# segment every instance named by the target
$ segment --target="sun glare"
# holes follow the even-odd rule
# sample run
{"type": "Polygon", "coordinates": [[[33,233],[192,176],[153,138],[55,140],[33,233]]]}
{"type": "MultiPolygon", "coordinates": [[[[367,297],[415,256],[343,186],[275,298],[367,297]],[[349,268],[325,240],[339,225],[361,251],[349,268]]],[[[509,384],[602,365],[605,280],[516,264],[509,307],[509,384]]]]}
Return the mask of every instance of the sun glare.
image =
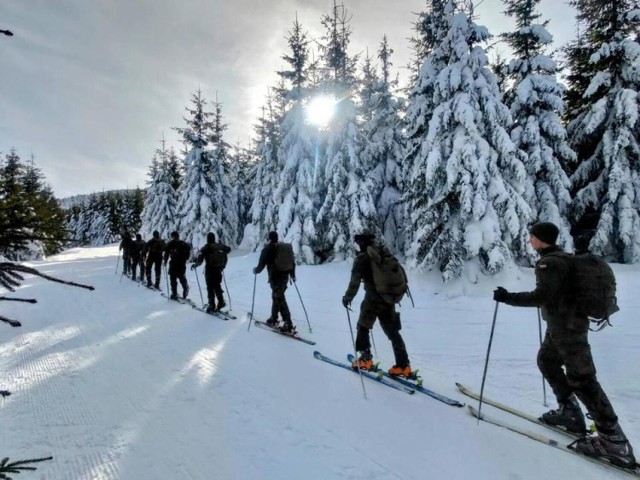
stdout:
{"type": "Polygon", "coordinates": [[[334,113],[337,100],[331,96],[319,96],[310,100],[306,107],[306,113],[307,119],[310,123],[319,127],[325,127],[329,124],[334,113]]]}

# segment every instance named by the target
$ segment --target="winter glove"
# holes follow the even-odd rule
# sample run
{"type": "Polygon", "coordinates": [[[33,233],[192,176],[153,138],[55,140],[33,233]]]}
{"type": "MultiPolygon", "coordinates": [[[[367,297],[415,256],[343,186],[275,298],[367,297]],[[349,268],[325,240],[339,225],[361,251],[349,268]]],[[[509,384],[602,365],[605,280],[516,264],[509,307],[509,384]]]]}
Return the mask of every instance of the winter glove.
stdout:
{"type": "Polygon", "coordinates": [[[296,278],[295,275],[291,275],[291,280],[294,284],[296,282],[296,278]]]}
{"type": "Polygon", "coordinates": [[[254,275],[256,275],[260,272],[258,272],[258,268],[256,267],[252,269],[254,270],[253,271],[254,275]]]}
{"type": "Polygon", "coordinates": [[[345,308],[349,308],[351,301],[348,297],[344,296],[342,299],[342,304],[345,308]]]}
{"type": "Polygon", "coordinates": [[[192,263],[191,268],[190,266],[191,270],[195,270],[197,267],[198,266],[194,263],[192,263]]]}
{"type": "Polygon", "coordinates": [[[493,300],[497,302],[504,302],[509,299],[510,295],[510,294],[507,290],[502,287],[497,287],[494,291],[493,296],[493,300]]]}

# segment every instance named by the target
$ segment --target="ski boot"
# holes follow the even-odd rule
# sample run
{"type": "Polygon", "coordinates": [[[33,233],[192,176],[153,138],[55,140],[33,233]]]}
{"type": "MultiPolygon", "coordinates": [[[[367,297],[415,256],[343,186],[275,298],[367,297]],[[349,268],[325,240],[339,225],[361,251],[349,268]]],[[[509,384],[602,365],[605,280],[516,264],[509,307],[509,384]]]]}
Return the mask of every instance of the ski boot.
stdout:
{"type": "Polygon", "coordinates": [[[623,468],[633,469],[637,467],[636,460],[631,446],[626,436],[619,425],[617,423],[614,428],[607,430],[596,427],[598,432],[598,436],[590,436],[578,440],[571,445],[572,448],[586,456],[606,459],[613,465],[623,468]]]}
{"type": "Polygon", "coordinates": [[[410,365],[403,366],[395,365],[389,369],[388,373],[393,376],[401,376],[406,378],[410,377],[412,372],[411,369],[410,365]]]}
{"type": "Polygon", "coordinates": [[[182,297],[183,299],[187,299],[188,294],[189,292],[189,288],[187,287],[185,287],[183,291],[183,295],[182,297]]]}
{"type": "Polygon", "coordinates": [[[220,301],[222,302],[219,302],[217,307],[216,310],[217,311],[223,310],[221,309],[225,307],[226,307],[226,303],[224,301],[220,301]]]}
{"type": "Polygon", "coordinates": [[[215,307],[210,304],[206,306],[205,312],[209,314],[213,314],[217,311],[215,307]]]}
{"type": "Polygon", "coordinates": [[[360,358],[352,362],[352,369],[359,369],[363,370],[370,371],[374,370],[374,366],[370,350],[365,350],[361,352],[360,358]]]}
{"type": "Polygon", "coordinates": [[[567,431],[581,435],[586,434],[586,423],[582,412],[575,396],[576,395],[571,395],[565,402],[559,402],[559,408],[555,410],[551,410],[543,414],[540,418],[541,421],[549,425],[564,427],[567,431]]]}
{"type": "Polygon", "coordinates": [[[178,297],[177,293],[172,293],[169,298],[172,300],[176,300],[177,302],[178,298],[178,297]]]}
{"type": "Polygon", "coordinates": [[[286,320],[284,323],[279,329],[280,332],[294,335],[296,333],[295,328],[293,325],[291,321],[286,322],[286,320]]]}
{"type": "Polygon", "coordinates": [[[265,322],[266,325],[273,328],[277,327],[278,323],[278,319],[277,318],[269,317],[265,322]]]}

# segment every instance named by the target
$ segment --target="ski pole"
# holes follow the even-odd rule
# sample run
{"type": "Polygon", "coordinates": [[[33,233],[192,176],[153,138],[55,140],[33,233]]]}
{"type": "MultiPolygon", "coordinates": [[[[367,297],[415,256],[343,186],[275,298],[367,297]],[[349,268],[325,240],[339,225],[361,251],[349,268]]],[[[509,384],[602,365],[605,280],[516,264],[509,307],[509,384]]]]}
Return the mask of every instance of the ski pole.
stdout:
{"type": "MultiPolygon", "coordinates": [[[[540,347],[542,344],[542,332],[541,319],[540,308],[537,308],[538,319],[539,333],[539,339],[540,347]]],[[[543,406],[548,407],[546,392],[546,385],[544,375],[542,375],[543,398],[543,406]]]]}
{"type": "Polygon", "coordinates": [[[415,308],[415,305],[413,297],[410,290],[408,286],[407,287],[407,294],[411,301],[413,308],[415,308]]]}
{"type": "Polygon", "coordinates": [[[377,350],[374,338],[373,329],[371,331],[371,340],[374,351],[374,354],[376,358],[378,357],[377,350]]]}
{"type": "Polygon", "coordinates": [[[312,328],[309,321],[309,318],[300,293],[296,283],[294,280],[293,283],[294,285],[300,300],[308,324],[309,332],[310,333],[312,333],[312,328]]]}
{"type": "Polygon", "coordinates": [[[366,401],[367,398],[366,390],[364,384],[362,371],[358,360],[356,346],[349,312],[349,308],[345,307],[348,319],[349,329],[351,335],[354,352],[354,355],[356,359],[356,363],[359,374],[361,381],[364,397],[366,401]]]}
{"type": "Polygon", "coordinates": [[[170,301],[170,292],[169,285],[168,270],[165,263],[164,269],[165,271],[165,276],[167,292],[167,297],[170,301]]]}
{"type": "Polygon", "coordinates": [[[249,324],[247,330],[248,332],[253,321],[254,306],[255,298],[256,284],[257,278],[257,274],[254,273],[254,282],[253,287],[252,302],[251,311],[249,317],[249,324]]]}
{"type": "Polygon", "coordinates": [[[116,276],[117,275],[120,258],[120,255],[118,255],[117,260],[115,271],[116,276]]]}
{"type": "Polygon", "coordinates": [[[225,287],[229,301],[229,310],[232,311],[232,304],[230,292],[227,285],[226,278],[226,277],[223,270],[222,274],[225,287]]]}
{"type": "Polygon", "coordinates": [[[198,287],[202,305],[203,305],[203,309],[205,308],[204,303],[201,287],[199,280],[199,274],[198,276],[197,266],[195,269],[194,267],[196,279],[198,287]]]}
{"type": "Polygon", "coordinates": [[[499,302],[496,301],[491,330],[485,362],[482,380],[479,402],[478,415],[478,423],[479,425],[481,415],[481,411],[483,398],[483,393],[487,371],[489,358],[491,349],[494,332],[497,316],[499,302]]]}

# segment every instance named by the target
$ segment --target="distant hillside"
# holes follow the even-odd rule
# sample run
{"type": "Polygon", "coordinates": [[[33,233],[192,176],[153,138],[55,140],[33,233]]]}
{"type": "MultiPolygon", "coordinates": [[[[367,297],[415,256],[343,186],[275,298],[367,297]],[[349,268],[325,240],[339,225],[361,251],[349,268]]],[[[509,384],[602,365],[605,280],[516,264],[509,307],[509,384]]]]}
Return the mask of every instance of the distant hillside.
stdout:
{"type": "MultiPolygon", "coordinates": [[[[58,200],[61,207],[65,210],[69,210],[75,206],[81,205],[85,203],[92,195],[96,195],[97,191],[93,193],[89,194],[76,195],[59,199],[58,200]]],[[[136,189],[117,189],[116,190],[102,191],[101,193],[110,194],[121,193],[119,194],[130,193],[135,192],[136,189]]]]}

